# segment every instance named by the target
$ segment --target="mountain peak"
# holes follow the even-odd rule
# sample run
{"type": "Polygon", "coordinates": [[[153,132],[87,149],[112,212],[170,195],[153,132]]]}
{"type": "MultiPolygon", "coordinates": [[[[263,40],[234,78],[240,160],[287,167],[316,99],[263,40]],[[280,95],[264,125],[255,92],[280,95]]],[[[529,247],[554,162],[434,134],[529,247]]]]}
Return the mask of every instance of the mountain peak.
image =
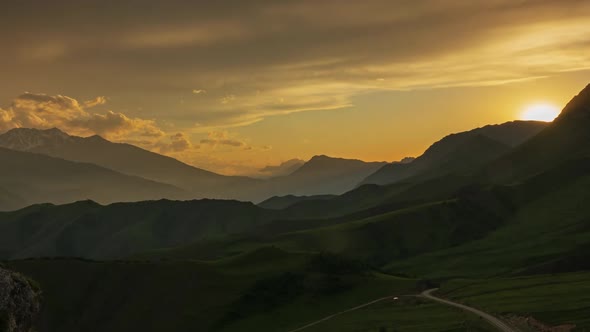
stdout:
{"type": "Polygon", "coordinates": [[[320,155],[314,155],[310,160],[310,161],[313,160],[323,160],[336,159],[331,157],[330,157],[326,155],[322,155],[324,154],[320,155]]]}
{"type": "Polygon", "coordinates": [[[69,136],[68,134],[58,128],[54,127],[49,129],[43,130],[42,131],[44,132],[52,135],[69,136]]]}
{"type": "Polygon", "coordinates": [[[590,83],[585,88],[578,93],[565,107],[559,116],[555,121],[572,120],[577,120],[581,119],[590,118],[590,83]]]}
{"type": "Polygon", "coordinates": [[[65,136],[69,136],[69,135],[58,128],[54,127],[52,128],[47,129],[25,128],[15,128],[11,129],[4,134],[3,135],[9,134],[14,135],[41,135],[46,134],[44,135],[65,136]]]}
{"type": "Polygon", "coordinates": [[[25,128],[14,128],[5,133],[0,136],[0,146],[10,149],[24,151],[29,151],[41,146],[63,142],[71,139],[72,137],[58,128],[43,129],[25,128]]]}

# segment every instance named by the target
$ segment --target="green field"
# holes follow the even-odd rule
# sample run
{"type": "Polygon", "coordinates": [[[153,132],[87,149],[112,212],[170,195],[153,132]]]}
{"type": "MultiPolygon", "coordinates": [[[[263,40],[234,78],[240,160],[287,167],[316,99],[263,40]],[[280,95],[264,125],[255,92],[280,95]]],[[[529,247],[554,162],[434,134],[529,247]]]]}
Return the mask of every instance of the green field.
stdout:
{"type": "Polygon", "coordinates": [[[482,239],[453,248],[419,256],[403,261],[391,263],[388,267],[391,271],[402,271],[413,274],[439,278],[462,277],[460,276],[482,277],[505,276],[534,273],[571,272],[590,268],[588,257],[588,248],[590,248],[590,228],[588,224],[590,213],[590,190],[590,177],[584,177],[575,182],[553,191],[526,205],[510,218],[505,225],[482,239]]]}
{"type": "Polygon", "coordinates": [[[408,332],[473,331],[490,332],[495,331],[492,326],[473,315],[457,309],[415,298],[401,298],[397,301],[388,301],[380,303],[352,312],[341,315],[305,330],[307,332],[335,331],[350,332],[408,332]]]}
{"type": "Polygon", "coordinates": [[[522,316],[530,316],[552,325],[575,324],[578,331],[590,331],[590,272],[532,276],[504,279],[472,280],[463,279],[450,281],[444,284],[438,293],[449,298],[494,314],[501,315],[516,314],[522,316]]]}
{"type": "Polygon", "coordinates": [[[36,259],[6,262],[6,266],[30,276],[38,282],[43,291],[44,307],[40,320],[40,329],[48,331],[159,331],[168,330],[243,331],[255,327],[259,331],[273,331],[294,328],[304,322],[316,320],[335,312],[387,295],[416,293],[417,281],[380,274],[337,258],[318,261],[317,256],[285,252],[271,247],[233,258],[213,262],[183,261],[116,261],[104,262],[70,259],[36,259]]]}

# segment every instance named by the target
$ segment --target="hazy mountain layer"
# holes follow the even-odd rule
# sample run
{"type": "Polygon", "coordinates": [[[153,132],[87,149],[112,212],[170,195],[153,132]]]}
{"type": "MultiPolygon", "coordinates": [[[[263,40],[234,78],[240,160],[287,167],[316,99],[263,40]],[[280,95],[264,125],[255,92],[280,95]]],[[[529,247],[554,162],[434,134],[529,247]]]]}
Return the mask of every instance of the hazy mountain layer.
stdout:
{"type": "Polygon", "coordinates": [[[73,162],[44,155],[17,151],[0,148],[0,196],[2,200],[0,207],[5,210],[17,209],[31,204],[43,202],[62,204],[84,199],[91,199],[101,203],[109,203],[123,201],[137,201],[163,198],[184,199],[188,197],[186,192],[174,186],[123,174],[93,164],[73,162]]]}
{"type": "MultiPolygon", "coordinates": [[[[276,176],[265,180],[234,176],[224,176],[188,165],[175,159],[145,150],[129,144],[114,143],[97,136],[83,138],[69,135],[57,129],[42,130],[19,128],[0,135],[0,147],[21,151],[43,154],[72,161],[90,163],[122,173],[137,176],[181,188],[188,193],[185,197],[196,198],[216,198],[246,200],[258,202],[273,196],[293,194],[298,195],[341,194],[353,188],[361,180],[385,164],[383,163],[368,163],[361,161],[317,156],[302,165],[298,160],[289,163],[286,171],[277,173],[288,175],[276,176]]],[[[177,198],[163,193],[160,197],[177,198]]],[[[77,197],[82,200],[88,197],[77,197]]],[[[40,202],[35,200],[28,202],[40,202]]]]}

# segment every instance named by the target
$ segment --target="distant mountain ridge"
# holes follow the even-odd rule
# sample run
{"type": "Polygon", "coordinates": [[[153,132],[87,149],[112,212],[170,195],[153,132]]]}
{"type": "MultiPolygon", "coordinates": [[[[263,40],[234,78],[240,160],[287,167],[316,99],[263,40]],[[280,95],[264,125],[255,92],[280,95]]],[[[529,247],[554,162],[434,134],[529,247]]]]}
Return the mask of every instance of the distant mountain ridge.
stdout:
{"type": "Polygon", "coordinates": [[[272,186],[277,189],[275,196],[281,196],[283,192],[292,195],[301,196],[334,194],[342,194],[354,188],[357,183],[386,164],[386,162],[365,162],[360,160],[329,157],[325,155],[316,155],[288,176],[273,178],[271,182],[272,186]]]}
{"type": "Polygon", "coordinates": [[[459,171],[463,172],[476,169],[487,162],[491,161],[521,144],[547,127],[547,123],[534,121],[514,121],[496,125],[491,125],[464,132],[449,135],[432,145],[419,157],[409,163],[401,164],[388,164],[362,181],[360,184],[372,184],[385,185],[395,183],[418,175],[430,176],[459,171]]]}
{"type": "Polygon", "coordinates": [[[89,137],[83,137],[71,136],[56,128],[44,130],[17,128],[0,135],[0,147],[16,150],[43,154],[72,161],[90,163],[123,173],[173,185],[188,191],[196,198],[247,198],[240,195],[240,189],[255,186],[258,181],[244,177],[232,177],[220,175],[185,164],[175,159],[142,149],[132,145],[123,143],[113,143],[97,135],[89,137]]]}
{"type": "Polygon", "coordinates": [[[84,199],[90,199],[103,203],[109,203],[121,201],[136,201],[165,198],[184,199],[188,197],[186,192],[174,186],[124,174],[92,164],[75,162],[43,155],[0,148],[0,210],[12,210],[36,203],[45,202],[62,204],[84,199]]]}
{"type": "MultiPolygon", "coordinates": [[[[18,151],[40,154],[75,162],[89,163],[127,175],[139,177],[179,188],[187,192],[184,197],[195,199],[201,198],[232,199],[259,202],[273,196],[294,195],[340,194],[352,189],[357,183],[386,163],[369,163],[358,160],[353,160],[323,156],[316,156],[307,162],[299,161],[290,163],[291,168],[287,175],[271,177],[265,180],[239,176],[225,176],[191,166],[169,157],[145,150],[129,144],[111,142],[97,135],[86,137],[72,136],[56,128],[43,130],[24,128],[17,128],[0,135],[0,147],[18,151]]],[[[6,195],[7,199],[15,201],[21,200],[4,189],[4,194],[0,186],[0,195],[6,195]]],[[[179,195],[171,196],[162,195],[156,198],[177,198],[179,195]]],[[[39,203],[44,201],[33,201],[29,203],[39,203]]],[[[83,196],[78,199],[88,198],[83,196]]]]}

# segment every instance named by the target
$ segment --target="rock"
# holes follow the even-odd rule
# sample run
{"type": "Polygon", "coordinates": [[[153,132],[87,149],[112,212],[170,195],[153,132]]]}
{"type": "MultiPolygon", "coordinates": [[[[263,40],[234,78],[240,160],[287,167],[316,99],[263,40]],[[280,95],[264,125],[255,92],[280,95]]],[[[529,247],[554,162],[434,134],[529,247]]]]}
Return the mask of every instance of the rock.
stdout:
{"type": "Polygon", "coordinates": [[[15,332],[30,332],[40,308],[40,290],[34,283],[27,278],[17,273],[0,268],[0,331],[15,332]]]}

